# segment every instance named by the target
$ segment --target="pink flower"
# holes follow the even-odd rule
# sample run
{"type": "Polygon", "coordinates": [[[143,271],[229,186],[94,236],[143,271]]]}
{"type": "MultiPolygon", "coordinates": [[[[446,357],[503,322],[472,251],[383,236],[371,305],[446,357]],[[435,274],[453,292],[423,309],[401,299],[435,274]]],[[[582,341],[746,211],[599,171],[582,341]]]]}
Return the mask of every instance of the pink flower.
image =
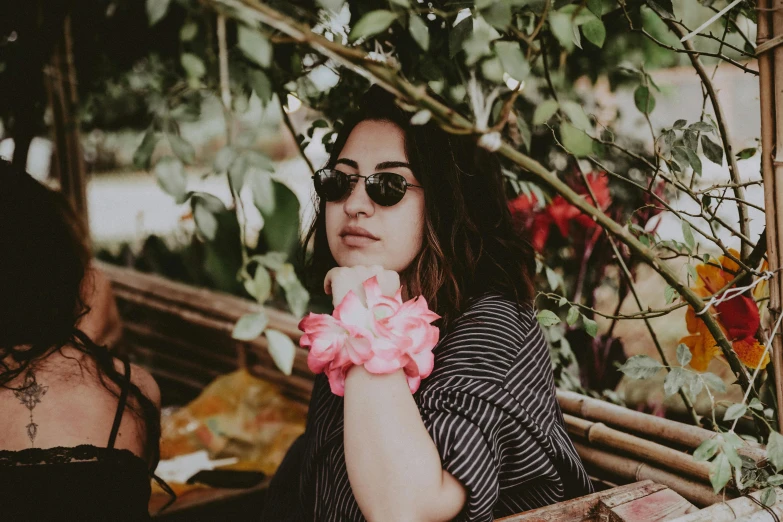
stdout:
{"type": "Polygon", "coordinates": [[[346,372],[354,365],[364,365],[368,372],[380,374],[392,373],[400,369],[404,370],[411,392],[416,392],[422,379],[430,375],[434,366],[434,357],[432,350],[439,340],[439,329],[429,324],[441,317],[428,309],[426,299],[421,296],[403,303],[400,288],[393,298],[382,294],[377,278],[373,277],[363,283],[367,303],[366,307],[354,292],[350,291],[336,308],[332,316],[321,314],[310,314],[300,322],[299,328],[305,332],[300,341],[301,347],[309,347],[308,366],[315,373],[326,372],[332,392],[343,397],[346,372]]]}

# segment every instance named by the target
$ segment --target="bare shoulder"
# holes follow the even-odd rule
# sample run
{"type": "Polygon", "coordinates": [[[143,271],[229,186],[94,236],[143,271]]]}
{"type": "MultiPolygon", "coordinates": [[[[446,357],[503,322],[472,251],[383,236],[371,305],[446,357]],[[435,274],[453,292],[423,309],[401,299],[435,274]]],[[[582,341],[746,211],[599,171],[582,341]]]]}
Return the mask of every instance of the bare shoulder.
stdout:
{"type": "MultiPolygon", "coordinates": [[[[147,398],[159,409],[161,405],[161,395],[159,386],[151,374],[144,368],[138,365],[130,363],[131,382],[139,388],[143,395],[147,398]]],[[[122,360],[115,358],[114,360],[115,368],[120,374],[124,374],[124,364],[122,360]]]]}

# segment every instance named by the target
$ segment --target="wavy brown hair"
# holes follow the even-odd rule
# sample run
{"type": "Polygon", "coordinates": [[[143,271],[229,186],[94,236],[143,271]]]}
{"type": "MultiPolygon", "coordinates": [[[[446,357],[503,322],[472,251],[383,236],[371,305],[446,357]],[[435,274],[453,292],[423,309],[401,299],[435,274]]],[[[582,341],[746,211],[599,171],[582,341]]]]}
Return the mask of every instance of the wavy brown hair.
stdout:
{"type": "MultiPolygon", "coordinates": [[[[422,249],[401,277],[410,295],[424,295],[432,309],[443,317],[441,327],[446,328],[461,314],[468,299],[488,291],[500,293],[521,304],[533,299],[534,252],[529,242],[520,236],[513,225],[507,202],[500,162],[496,155],[478,146],[474,137],[449,134],[432,121],[424,125],[410,125],[410,115],[396,104],[394,97],[379,87],[373,85],[362,98],[358,110],[345,118],[334,143],[327,167],[334,166],[351,132],[363,120],[391,122],[404,131],[406,156],[419,183],[424,187],[425,201],[424,239],[422,249]]],[[[316,213],[305,241],[306,245],[313,241],[312,253],[305,265],[305,279],[312,292],[322,293],[325,274],[337,264],[328,247],[325,222],[325,201],[315,200],[316,213]]]]}

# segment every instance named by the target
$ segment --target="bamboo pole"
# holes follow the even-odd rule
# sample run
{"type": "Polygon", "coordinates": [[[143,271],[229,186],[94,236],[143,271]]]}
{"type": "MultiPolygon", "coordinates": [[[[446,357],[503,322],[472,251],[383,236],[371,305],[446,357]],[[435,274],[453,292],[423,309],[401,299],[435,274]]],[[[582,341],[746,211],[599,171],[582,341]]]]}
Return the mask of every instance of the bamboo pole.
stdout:
{"type": "MultiPolygon", "coordinates": [[[[715,504],[700,511],[693,513],[674,519],[668,522],[730,522],[740,518],[760,512],[762,509],[756,501],[760,501],[762,494],[762,490],[751,493],[748,495],[715,504]],[[755,501],[747,497],[752,497],[755,501]]],[[[774,509],[783,508],[783,489],[776,487],[777,501],[771,507],[774,509]]]]}
{"type": "Polygon", "coordinates": [[[648,480],[668,486],[698,507],[706,507],[722,501],[723,497],[715,494],[711,486],[681,476],[649,465],[640,461],[588,446],[578,441],[574,441],[574,445],[583,462],[588,469],[595,469],[630,482],[648,480]]]}
{"type": "MultiPolygon", "coordinates": [[[[557,390],[557,396],[561,409],[568,414],[588,420],[601,423],[630,432],[639,434],[647,438],[683,446],[693,450],[706,440],[714,437],[718,434],[702,428],[639,412],[569,391],[557,390]]],[[[766,455],[763,449],[759,447],[754,447],[749,444],[739,449],[739,453],[747,456],[758,462],[765,459],[766,455]]]]}
{"type": "Polygon", "coordinates": [[[66,16],[63,25],[63,32],[56,46],[45,78],[50,106],[52,111],[56,162],[53,166],[59,179],[61,191],[71,204],[80,222],[80,227],[89,237],[85,166],[79,134],[79,122],[77,114],[77,105],[78,101],[76,72],[73,57],[70,16],[66,16]]]}
{"type": "MultiPolygon", "coordinates": [[[[781,112],[783,81],[783,48],[779,46],[759,54],[759,70],[761,118],[762,177],[764,182],[767,255],[770,271],[777,271],[781,266],[781,242],[780,233],[783,228],[781,221],[783,217],[783,205],[780,200],[783,187],[783,112],[781,112]],[[775,85],[782,87],[776,90],[775,85]]],[[[771,28],[770,0],[759,0],[757,43],[764,44],[774,36],[783,36],[783,14],[776,12],[771,28]]],[[[780,432],[783,416],[783,343],[779,335],[772,342],[772,360],[775,378],[777,405],[778,429],[780,432]]],[[[773,322],[781,311],[782,278],[777,273],[770,281],[769,317],[773,322]]],[[[776,8],[781,6],[781,0],[775,0],[776,8]]]]}
{"type": "Polygon", "coordinates": [[[660,467],[668,468],[674,472],[683,473],[701,481],[709,482],[710,468],[708,462],[695,461],[692,456],[682,452],[608,427],[601,423],[596,423],[565,414],[564,417],[567,429],[570,434],[585,439],[592,445],[623,452],[660,467]]]}

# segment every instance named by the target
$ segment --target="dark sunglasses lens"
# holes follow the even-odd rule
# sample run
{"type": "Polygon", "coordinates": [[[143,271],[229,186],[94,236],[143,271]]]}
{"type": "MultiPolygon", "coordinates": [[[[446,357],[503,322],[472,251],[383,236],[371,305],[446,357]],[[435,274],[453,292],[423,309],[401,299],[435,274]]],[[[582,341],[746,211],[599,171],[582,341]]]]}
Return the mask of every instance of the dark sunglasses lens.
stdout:
{"type": "Polygon", "coordinates": [[[321,197],[327,201],[338,201],[344,197],[350,188],[350,180],[344,173],[335,170],[325,169],[320,171],[316,174],[314,182],[316,193],[321,197]]]}
{"type": "Polygon", "coordinates": [[[391,206],[401,201],[406,192],[407,188],[406,180],[403,176],[392,173],[380,173],[371,176],[367,179],[366,188],[368,195],[378,204],[384,206],[391,206]]]}

